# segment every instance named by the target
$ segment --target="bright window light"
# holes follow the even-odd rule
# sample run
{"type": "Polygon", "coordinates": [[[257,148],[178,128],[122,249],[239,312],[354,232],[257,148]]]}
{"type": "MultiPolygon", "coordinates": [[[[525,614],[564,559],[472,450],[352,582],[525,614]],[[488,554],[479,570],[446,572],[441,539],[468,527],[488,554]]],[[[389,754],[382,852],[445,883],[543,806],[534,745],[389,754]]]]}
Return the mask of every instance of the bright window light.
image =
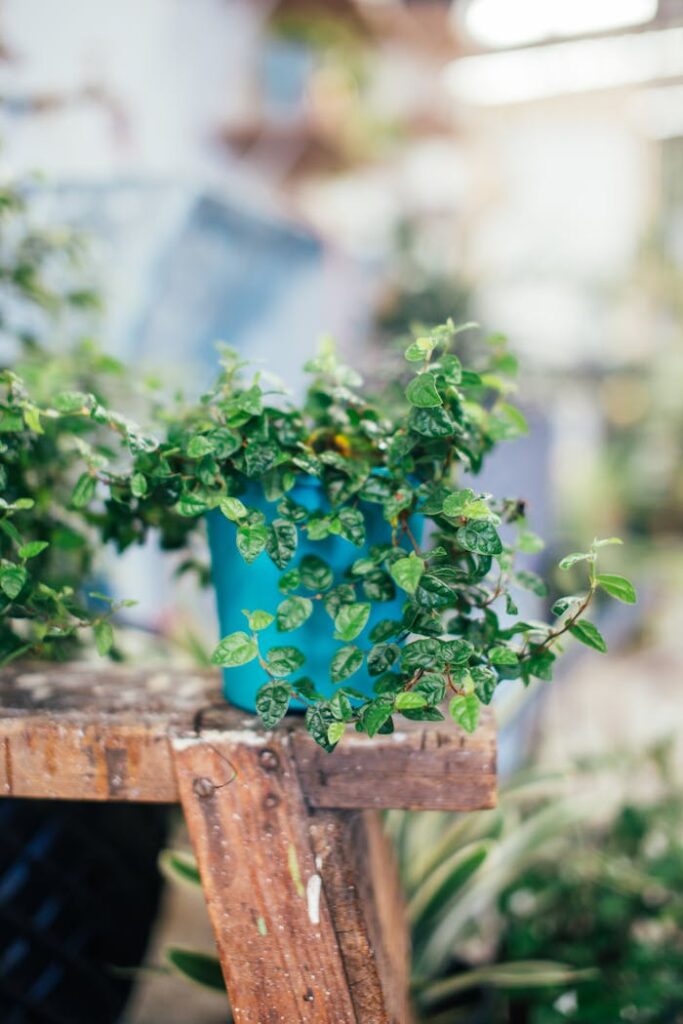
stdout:
{"type": "Polygon", "coordinates": [[[650,22],[657,14],[658,0],[470,0],[464,12],[465,28],[472,39],[484,47],[493,48],[506,48],[550,40],[623,29],[650,22]]]}
{"type": "Polygon", "coordinates": [[[674,79],[683,75],[683,27],[636,33],[528,48],[455,60],[445,68],[446,86],[457,101],[474,105],[497,106],[526,102],[564,95],[589,92],[674,79]]]}

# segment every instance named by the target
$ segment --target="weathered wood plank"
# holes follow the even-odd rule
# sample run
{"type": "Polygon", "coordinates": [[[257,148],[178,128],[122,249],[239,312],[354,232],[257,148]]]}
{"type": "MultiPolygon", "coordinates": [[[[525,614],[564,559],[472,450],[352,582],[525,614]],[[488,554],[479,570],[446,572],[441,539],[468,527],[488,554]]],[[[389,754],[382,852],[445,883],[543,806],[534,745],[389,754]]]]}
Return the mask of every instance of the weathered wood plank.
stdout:
{"type": "MultiPolygon", "coordinates": [[[[136,670],[79,665],[16,667],[0,671],[0,794],[23,797],[154,802],[177,802],[179,797],[170,748],[171,737],[197,735],[197,729],[267,736],[259,721],[222,701],[218,674],[183,671],[136,670]]],[[[311,807],[350,809],[393,808],[471,810],[495,805],[496,772],[495,729],[489,713],[471,738],[452,723],[404,723],[393,735],[368,738],[350,730],[331,756],[320,749],[306,732],[299,716],[289,717],[275,735],[290,737],[304,796],[311,807]]]]}
{"type": "Polygon", "coordinates": [[[231,734],[204,739],[175,740],[173,746],[182,805],[195,850],[236,1024],[371,1024],[371,1019],[358,1017],[353,1006],[341,952],[308,833],[307,813],[285,737],[253,736],[248,742],[243,735],[231,734]]]}
{"type": "Polygon", "coordinates": [[[330,757],[301,731],[292,733],[293,748],[303,789],[311,806],[319,807],[357,809],[370,808],[425,809],[463,811],[493,807],[496,801],[496,739],[492,715],[484,715],[476,733],[471,737],[451,723],[408,723],[405,729],[402,723],[394,734],[372,739],[350,730],[330,757]]]}
{"type": "Polygon", "coordinates": [[[349,988],[358,1020],[366,1024],[410,1024],[412,1017],[409,999],[410,956],[407,925],[396,865],[376,812],[346,812],[318,810],[311,812],[310,827],[316,858],[345,965],[349,988]]]}

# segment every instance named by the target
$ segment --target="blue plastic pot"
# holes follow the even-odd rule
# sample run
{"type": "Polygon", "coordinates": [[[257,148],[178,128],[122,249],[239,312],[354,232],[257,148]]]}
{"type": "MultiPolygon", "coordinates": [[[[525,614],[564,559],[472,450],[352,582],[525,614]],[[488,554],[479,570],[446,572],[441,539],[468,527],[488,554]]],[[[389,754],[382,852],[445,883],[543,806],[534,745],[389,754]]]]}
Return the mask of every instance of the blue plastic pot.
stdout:
{"type": "MultiPolygon", "coordinates": [[[[249,628],[242,609],[250,611],[258,609],[274,613],[283,596],[277,585],[281,572],[264,552],[249,566],[240,557],[235,544],[236,526],[216,509],[207,514],[213,581],[215,587],[221,636],[249,628]]],[[[309,676],[320,693],[331,696],[337,687],[329,679],[329,665],[334,651],[344,644],[333,639],[333,624],[321,601],[315,601],[312,615],[301,627],[290,633],[278,632],[274,623],[259,634],[259,647],[263,655],[272,647],[295,644],[307,657],[297,676],[309,676]]],[[[362,503],[366,519],[366,544],[359,549],[338,535],[312,542],[300,531],[297,552],[289,567],[295,567],[305,554],[314,554],[326,561],[335,573],[335,583],[342,582],[342,574],[354,560],[367,554],[371,545],[391,542],[391,530],[378,504],[362,503]]],[[[255,711],[256,693],[268,679],[258,660],[239,667],[224,669],[224,695],[230,703],[250,712],[255,711]]],[[[311,478],[299,481],[287,495],[311,511],[329,512],[330,505],[319,483],[311,478]]],[[[380,619],[400,618],[406,595],[399,590],[393,600],[374,605],[365,629],[354,642],[361,646],[368,643],[368,634],[380,619]]],[[[253,487],[242,497],[245,503],[264,512],[268,521],[276,517],[276,503],[266,501],[259,488],[253,487]]],[[[368,694],[372,694],[373,680],[361,669],[349,679],[349,685],[368,694]]],[[[411,521],[411,530],[419,541],[422,531],[422,517],[416,516],[411,521]]]]}

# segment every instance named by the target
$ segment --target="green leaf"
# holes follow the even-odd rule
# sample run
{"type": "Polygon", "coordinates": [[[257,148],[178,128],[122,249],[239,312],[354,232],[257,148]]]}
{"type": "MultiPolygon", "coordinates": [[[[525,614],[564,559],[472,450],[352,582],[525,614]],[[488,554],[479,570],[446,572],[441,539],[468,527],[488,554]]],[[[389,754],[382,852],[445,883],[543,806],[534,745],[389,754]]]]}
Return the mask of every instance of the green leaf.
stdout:
{"type": "Polygon", "coordinates": [[[436,342],[428,337],[418,337],[405,351],[404,356],[407,361],[412,362],[424,361],[433,351],[436,346],[436,342]]]}
{"type": "Polygon", "coordinates": [[[446,683],[443,675],[438,672],[426,672],[420,679],[414,688],[413,692],[424,695],[428,704],[439,704],[444,699],[446,683]]]}
{"type": "Polygon", "coordinates": [[[96,648],[100,656],[106,656],[109,652],[113,645],[114,639],[114,632],[111,624],[107,619],[94,624],[93,629],[96,644],[96,648]]]}
{"type": "Polygon", "coordinates": [[[305,623],[311,615],[313,611],[313,602],[308,598],[297,596],[293,596],[282,601],[278,607],[277,612],[277,629],[281,632],[286,632],[295,630],[305,623]]]}
{"type": "Polygon", "coordinates": [[[241,447],[241,435],[226,428],[219,428],[211,433],[212,447],[213,453],[217,459],[226,459],[241,447]]]}
{"type": "Polygon", "coordinates": [[[302,558],[299,568],[301,575],[301,583],[310,590],[317,592],[327,590],[332,584],[334,578],[332,570],[327,563],[317,556],[308,554],[302,558]]]}
{"type": "Polygon", "coordinates": [[[411,430],[420,435],[429,438],[438,438],[451,437],[456,431],[456,426],[449,414],[444,408],[422,409],[414,408],[410,416],[409,423],[411,430]]]}
{"type": "Polygon", "coordinates": [[[402,650],[401,661],[402,670],[407,673],[412,673],[419,669],[441,668],[444,663],[444,659],[441,642],[434,638],[425,638],[416,640],[406,645],[402,650]]]}
{"type": "Polygon", "coordinates": [[[338,683],[348,678],[356,672],[362,666],[364,658],[363,652],[353,645],[347,645],[337,650],[331,661],[330,672],[331,682],[338,683]]]}
{"type": "Polygon", "coordinates": [[[203,988],[225,994],[225,985],[219,960],[213,955],[205,953],[172,946],[167,946],[165,950],[165,956],[171,966],[183,977],[203,988]]]}
{"type": "Polygon", "coordinates": [[[302,666],[305,660],[305,656],[298,648],[291,646],[272,647],[267,653],[266,658],[268,668],[272,675],[278,677],[285,677],[302,666]]]}
{"type": "Polygon", "coordinates": [[[341,535],[355,545],[359,547],[363,545],[365,541],[366,533],[365,520],[363,514],[359,509],[348,507],[342,507],[337,514],[340,526],[341,535]]]}
{"type": "Polygon", "coordinates": [[[302,677],[290,683],[292,687],[301,698],[312,701],[319,701],[323,699],[316,689],[315,685],[311,679],[307,677],[302,677]]]}
{"type": "Polygon", "coordinates": [[[229,520],[234,522],[247,517],[247,509],[241,500],[235,497],[226,497],[221,499],[218,506],[223,515],[229,520]]]}
{"type": "Polygon", "coordinates": [[[545,545],[544,541],[537,535],[531,531],[527,530],[522,530],[519,534],[517,544],[519,551],[526,553],[537,553],[544,549],[545,545]]]}
{"type": "Polygon", "coordinates": [[[400,622],[395,620],[383,619],[378,622],[370,631],[369,638],[373,644],[380,643],[398,635],[403,630],[400,622]]]}
{"type": "Polygon", "coordinates": [[[444,515],[454,518],[461,516],[463,508],[474,499],[474,493],[471,489],[467,488],[448,495],[443,502],[442,509],[444,515]]]}
{"type": "Polygon", "coordinates": [[[526,570],[520,570],[513,575],[516,583],[523,588],[534,593],[538,596],[542,597],[547,595],[547,586],[544,580],[536,573],[526,570]]]}
{"type": "Polygon", "coordinates": [[[28,572],[21,566],[14,565],[3,567],[0,571],[0,587],[10,600],[16,600],[28,579],[28,572]]]}
{"type": "Polygon", "coordinates": [[[553,615],[560,616],[566,613],[572,607],[583,602],[586,598],[587,594],[581,594],[577,595],[570,595],[564,596],[555,601],[551,610],[553,615]]]}
{"type": "Polygon", "coordinates": [[[189,442],[186,449],[187,455],[191,458],[200,458],[208,454],[212,454],[214,450],[214,443],[210,438],[200,435],[195,435],[189,442]]]}
{"type": "Polygon", "coordinates": [[[389,670],[396,662],[400,658],[401,652],[400,648],[395,644],[379,643],[369,652],[367,661],[369,674],[372,676],[379,675],[389,670]]]}
{"type": "Polygon", "coordinates": [[[6,409],[0,410],[0,433],[18,433],[22,432],[24,425],[24,420],[20,413],[11,411],[6,409]]]}
{"type": "Polygon", "coordinates": [[[21,546],[18,552],[20,558],[29,559],[36,557],[49,547],[49,543],[45,541],[31,541],[21,546]]]}
{"type": "Polygon", "coordinates": [[[336,720],[329,707],[324,704],[318,704],[308,708],[305,715],[305,725],[308,732],[321,747],[329,753],[332,748],[328,738],[328,732],[329,728],[336,720]]]}
{"type": "Polygon", "coordinates": [[[502,543],[496,529],[491,523],[482,521],[472,521],[458,530],[456,536],[458,544],[466,550],[485,555],[493,556],[502,553],[502,543]]]}
{"type": "Polygon", "coordinates": [[[563,558],[559,563],[559,569],[566,571],[576,564],[582,561],[591,560],[593,556],[591,553],[571,553],[563,558]]]}
{"type": "Polygon", "coordinates": [[[281,593],[287,593],[297,589],[301,583],[301,575],[299,569],[294,568],[287,571],[280,576],[278,583],[278,588],[281,593]]]}
{"type": "Polygon", "coordinates": [[[256,658],[258,651],[256,640],[242,631],[237,631],[223,638],[214,651],[211,657],[211,663],[225,667],[236,667],[247,663],[256,658]]]}
{"type": "Polygon", "coordinates": [[[592,546],[593,549],[598,549],[606,546],[617,545],[622,545],[623,541],[617,537],[608,537],[610,538],[598,539],[594,539],[592,546]]]}
{"type": "Polygon", "coordinates": [[[72,492],[70,500],[70,504],[76,508],[82,508],[87,505],[95,494],[96,486],[96,478],[87,472],[81,475],[72,492]]]}
{"type": "Polygon", "coordinates": [[[488,657],[491,664],[505,666],[513,666],[518,664],[518,656],[515,651],[507,647],[501,645],[492,647],[488,652],[488,657]]]}
{"type": "Polygon", "coordinates": [[[323,605],[328,615],[334,620],[343,605],[355,603],[356,597],[356,592],[353,584],[338,584],[326,593],[323,601],[323,605]]]}
{"type": "Polygon", "coordinates": [[[452,718],[467,732],[471,734],[476,730],[479,719],[481,705],[479,699],[473,692],[472,694],[454,696],[449,705],[449,712],[452,718]]]}
{"type": "Polygon", "coordinates": [[[134,496],[139,498],[146,496],[148,488],[147,480],[143,473],[137,472],[133,474],[131,481],[131,491],[134,496]]]}
{"type": "Polygon", "coordinates": [[[426,372],[420,374],[411,380],[406,389],[405,393],[408,400],[413,406],[420,408],[429,408],[441,406],[443,403],[436,386],[436,382],[433,374],[426,372]]]}
{"type": "Polygon", "coordinates": [[[423,693],[411,691],[405,691],[398,694],[395,699],[395,704],[396,710],[401,711],[408,709],[414,709],[422,707],[427,704],[427,700],[423,693]]]}
{"type": "Polygon", "coordinates": [[[44,433],[40,418],[41,414],[39,409],[34,406],[24,406],[23,411],[24,421],[28,429],[36,433],[40,434],[44,433]]]}
{"type": "Polygon", "coordinates": [[[425,568],[424,562],[415,553],[411,553],[407,558],[401,558],[393,562],[390,567],[390,573],[397,585],[410,594],[414,594],[417,589],[420,580],[425,568]]]}
{"type": "Polygon", "coordinates": [[[334,721],[328,726],[327,737],[328,743],[332,746],[336,745],[343,736],[346,729],[346,723],[343,721],[334,721]]]}
{"type": "Polygon", "coordinates": [[[390,719],[394,709],[393,702],[389,703],[384,697],[377,700],[373,701],[364,709],[362,717],[362,723],[369,737],[374,736],[390,719]]]}
{"type": "Polygon", "coordinates": [[[21,547],[23,542],[20,533],[9,519],[4,519],[0,518],[0,530],[8,536],[17,547],[21,547]]]}
{"type": "Polygon", "coordinates": [[[297,529],[293,523],[285,519],[276,519],[269,528],[266,543],[266,552],[277,567],[283,569],[291,560],[296,550],[298,538],[297,529]]]}
{"type": "Polygon", "coordinates": [[[401,714],[408,719],[418,721],[444,721],[445,717],[437,707],[426,706],[416,709],[405,709],[401,714]]]}
{"type": "Polygon", "coordinates": [[[251,630],[255,632],[261,631],[271,625],[274,620],[274,616],[269,612],[262,610],[256,610],[252,612],[242,611],[247,618],[251,630]]]}
{"type": "Polygon", "coordinates": [[[183,494],[180,498],[176,506],[176,510],[181,516],[189,518],[196,518],[208,510],[208,504],[204,498],[195,494],[183,494]]]}
{"type": "Polygon", "coordinates": [[[607,646],[606,642],[595,625],[587,620],[580,620],[571,626],[569,632],[582,643],[603,653],[607,653],[607,646]]]}
{"type": "Polygon", "coordinates": [[[279,683],[267,683],[258,690],[256,698],[256,710],[266,728],[274,728],[285,715],[288,709],[291,694],[290,687],[279,683]]]}
{"type": "Polygon", "coordinates": [[[468,664],[469,661],[474,653],[474,647],[470,642],[460,638],[450,640],[442,641],[440,646],[443,659],[444,662],[452,667],[462,667],[468,664]]]}
{"type": "Polygon", "coordinates": [[[201,888],[201,879],[195,858],[190,854],[182,850],[167,849],[162,851],[159,860],[159,867],[164,877],[174,882],[180,882],[197,889],[201,888]]]}
{"type": "Polygon", "coordinates": [[[268,528],[261,524],[256,524],[252,525],[243,525],[238,528],[236,536],[236,542],[238,550],[243,559],[249,564],[253,562],[262,552],[265,548],[268,537],[268,528]]]}
{"type": "Polygon", "coordinates": [[[623,576],[612,574],[598,574],[595,581],[611,596],[626,604],[635,604],[637,599],[635,588],[631,582],[623,576]]]}
{"type": "Polygon", "coordinates": [[[364,629],[370,614],[371,606],[367,603],[343,604],[335,618],[335,639],[340,639],[346,641],[354,640],[364,629]]]}
{"type": "Polygon", "coordinates": [[[74,391],[67,391],[56,394],[54,401],[54,406],[57,411],[66,414],[90,410],[94,403],[93,396],[82,392],[74,391]]]}
{"type": "Polygon", "coordinates": [[[248,477],[261,477],[274,465],[277,460],[279,453],[279,448],[275,444],[268,442],[251,442],[244,450],[245,471],[248,477]]]}
{"type": "Polygon", "coordinates": [[[491,670],[483,666],[475,666],[469,672],[474,683],[475,693],[481,702],[487,705],[490,703],[497,685],[497,679],[495,673],[491,670]]]}

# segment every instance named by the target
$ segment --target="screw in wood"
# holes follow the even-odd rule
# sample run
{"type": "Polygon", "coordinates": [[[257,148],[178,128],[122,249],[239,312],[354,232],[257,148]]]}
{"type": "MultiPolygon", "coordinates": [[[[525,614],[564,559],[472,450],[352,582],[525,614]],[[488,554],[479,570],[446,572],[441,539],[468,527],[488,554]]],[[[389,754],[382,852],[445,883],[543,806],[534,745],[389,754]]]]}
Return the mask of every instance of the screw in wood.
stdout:
{"type": "Polygon", "coordinates": [[[271,748],[266,748],[260,752],[259,757],[260,762],[263,768],[267,771],[273,772],[279,770],[279,760],[275,752],[271,748]]]}
{"type": "Polygon", "coordinates": [[[196,796],[203,799],[210,797],[214,794],[216,788],[213,782],[208,777],[198,777],[193,780],[193,790],[196,796]]]}

